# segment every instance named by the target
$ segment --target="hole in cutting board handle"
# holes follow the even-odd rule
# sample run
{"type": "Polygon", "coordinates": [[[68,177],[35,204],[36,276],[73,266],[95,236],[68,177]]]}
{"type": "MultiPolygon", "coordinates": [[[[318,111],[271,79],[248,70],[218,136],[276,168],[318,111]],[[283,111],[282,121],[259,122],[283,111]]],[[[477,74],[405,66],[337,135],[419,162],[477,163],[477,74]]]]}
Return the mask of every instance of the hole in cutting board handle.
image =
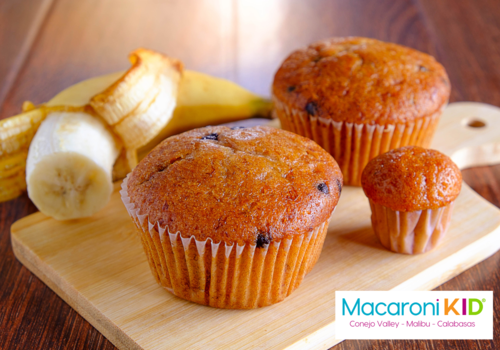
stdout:
{"type": "Polygon", "coordinates": [[[469,127],[472,128],[482,128],[487,126],[487,123],[479,118],[475,117],[474,117],[464,120],[464,124],[469,127]]]}

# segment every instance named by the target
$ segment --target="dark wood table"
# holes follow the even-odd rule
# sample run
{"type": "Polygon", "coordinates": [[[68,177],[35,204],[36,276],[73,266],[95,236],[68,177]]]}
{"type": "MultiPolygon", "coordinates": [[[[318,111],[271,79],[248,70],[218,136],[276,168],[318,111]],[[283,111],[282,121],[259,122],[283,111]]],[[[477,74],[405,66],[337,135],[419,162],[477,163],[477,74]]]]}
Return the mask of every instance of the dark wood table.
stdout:
{"type": "MultiPolygon", "coordinates": [[[[267,95],[275,70],[290,51],[321,38],[352,35],[372,37],[406,45],[434,55],[447,69],[453,86],[451,101],[478,101],[500,106],[500,1],[496,0],[254,0],[80,0],[0,0],[0,119],[17,114],[24,99],[40,104],[71,84],[90,77],[128,67],[127,54],[137,47],[151,48],[183,60],[187,68],[230,79],[256,92],[267,95]]],[[[113,349],[113,345],[16,260],[12,252],[9,233],[13,222],[37,210],[26,195],[0,205],[0,349],[113,349]]],[[[494,312],[494,341],[437,340],[431,341],[344,341],[335,349],[500,349],[500,304],[497,297],[494,312]]],[[[496,296],[500,295],[500,251],[491,257],[439,287],[438,290],[493,290],[496,296]]],[[[464,180],[477,192],[496,206],[500,206],[500,166],[464,170],[464,180]]]]}

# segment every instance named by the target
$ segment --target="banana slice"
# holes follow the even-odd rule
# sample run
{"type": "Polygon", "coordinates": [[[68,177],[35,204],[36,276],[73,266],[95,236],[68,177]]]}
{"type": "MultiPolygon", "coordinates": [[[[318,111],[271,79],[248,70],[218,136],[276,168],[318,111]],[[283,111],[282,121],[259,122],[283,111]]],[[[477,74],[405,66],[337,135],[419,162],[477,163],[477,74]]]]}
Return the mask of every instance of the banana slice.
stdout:
{"type": "Polygon", "coordinates": [[[26,181],[28,185],[28,195],[41,212],[58,220],[63,220],[87,217],[95,213],[107,204],[113,189],[111,173],[113,165],[121,149],[113,136],[102,121],[85,112],[63,112],[51,112],[41,124],[29,148],[26,170],[26,181]]]}
{"type": "Polygon", "coordinates": [[[119,122],[137,108],[151,92],[158,83],[158,77],[162,75],[178,84],[181,75],[182,65],[180,61],[169,58],[159,53],[150,50],[142,49],[138,49],[130,54],[129,58],[131,62],[132,66],[119,80],[115,82],[105,90],[90,99],[90,104],[94,109],[109,125],[113,125],[119,122]]]}

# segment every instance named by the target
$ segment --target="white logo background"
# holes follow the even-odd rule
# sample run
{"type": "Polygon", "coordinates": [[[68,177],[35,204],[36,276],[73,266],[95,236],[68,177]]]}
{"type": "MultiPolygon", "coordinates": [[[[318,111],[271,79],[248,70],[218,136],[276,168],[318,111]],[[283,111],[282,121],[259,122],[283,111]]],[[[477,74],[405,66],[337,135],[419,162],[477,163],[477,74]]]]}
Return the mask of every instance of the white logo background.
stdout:
{"type": "MultiPolygon", "coordinates": [[[[336,338],[341,339],[493,339],[493,291],[430,291],[426,292],[382,291],[353,291],[349,292],[337,291],[335,297],[336,301],[335,320],[336,338]],[[409,303],[404,310],[404,315],[392,316],[387,312],[383,317],[374,312],[374,316],[366,316],[362,313],[361,308],[366,303],[372,303],[375,307],[379,302],[388,305],[392,303],[409,303]],[[451,312],[445,316],[444,308],[446,297],[451,305],[454,299],[460,299],[455,305],[455,309],[461,314],[463,310],[463,299],[479,299],[482,303],[483,309],[479,315],[469,315],[469,304],[467,300],[467,315],[458,315],[451,312]],[[423,305],[423,303],[439,303],[439,315],[432,316],[432,306],[426,307],[426,316],[422,312],[416,316],[411,313],[409,308],[414,302],[423,305]],[[353,309],[358,297],[360,300],[360,316],[353,309]],[[346,307],[343,316],[343,298],[353,313],[351,316],[346,307]]],[[[381,314],[388,309],[381,303],[378,309],[381,314]]],[[[419,313],[419,308],[417,304],[411,308],[415,313],[419,313]]],[[[365,305],[364,312],[370,313],[371,305],[365,305]]],[[[473,311],[478,312],[479,305],[475,302],[473,306],[473,311]]],[[[396,307],[392,304],[390,312],[395,313],[396,307]]]]}

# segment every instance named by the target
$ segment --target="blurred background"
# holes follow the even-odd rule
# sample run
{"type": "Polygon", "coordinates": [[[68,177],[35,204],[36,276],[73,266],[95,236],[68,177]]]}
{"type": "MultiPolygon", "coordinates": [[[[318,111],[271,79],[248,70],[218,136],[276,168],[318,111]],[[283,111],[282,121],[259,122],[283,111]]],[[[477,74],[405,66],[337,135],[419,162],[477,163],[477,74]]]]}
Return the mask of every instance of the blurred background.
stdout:
{"type": "Polygon", "coordinates": [[[259,94],[268,95],[273,76],[281,61],[293,50],[316,40],[333,36],[365,36],[403,44],[434,55],[447,68],[453,86],[452,101],[461,100],[479,101],[500,105],[499,86],[500,29],[499,24],[500,4],[498,0],[288,0],[140,0],[0,0],[0,39],[1,51],[0,74],[0,118],[15,114],[26,98],[38,103],[45,101],[64,88],[76,82],[100,74],[125,69],[129,66],[126,57],[129,52],[138,47],[150,48],[182,60],[187,68],[229,79],[259,94]]]}

